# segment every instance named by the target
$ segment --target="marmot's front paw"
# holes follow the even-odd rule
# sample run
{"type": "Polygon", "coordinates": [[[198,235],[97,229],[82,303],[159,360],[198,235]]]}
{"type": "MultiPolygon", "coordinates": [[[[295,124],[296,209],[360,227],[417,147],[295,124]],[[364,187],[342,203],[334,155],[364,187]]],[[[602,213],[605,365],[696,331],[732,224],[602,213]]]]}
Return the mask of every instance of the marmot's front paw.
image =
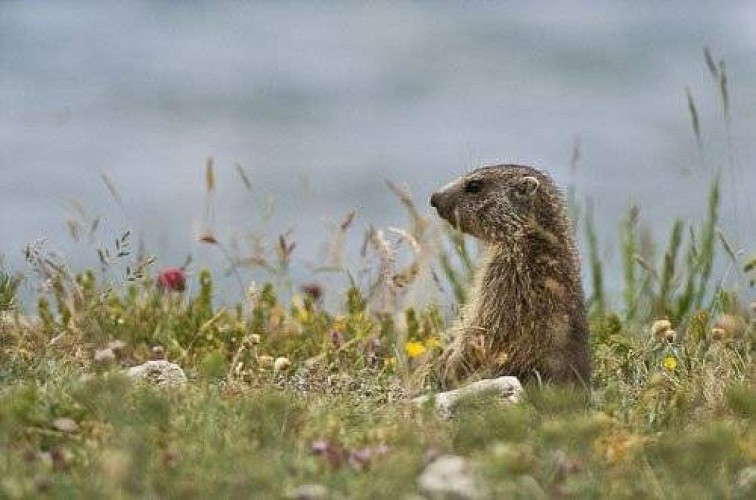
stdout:
{"type": "Polygon", "coordinates": [[[469,375],[469,371],[463,355],[458,349],[447,348],[436,361],[435,366],[435,370],[436,377],[439,382],[444,388],[455,387],[469,375]]]}

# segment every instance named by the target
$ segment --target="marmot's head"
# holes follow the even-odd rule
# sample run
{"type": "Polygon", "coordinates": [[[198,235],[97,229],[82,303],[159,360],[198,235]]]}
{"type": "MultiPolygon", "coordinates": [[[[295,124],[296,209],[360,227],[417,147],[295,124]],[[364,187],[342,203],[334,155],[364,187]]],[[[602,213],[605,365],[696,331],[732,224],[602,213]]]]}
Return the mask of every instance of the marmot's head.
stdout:
{"type": "Polygon", "coordinates": [[[485,241],[493,242],[510,241],[545,229],[550,233],[559,235],[564,227],[565,218],[561,197],[551,178],[539,170],[527,166],[513,165],[498,165],[479,168],[455,180],[432,195],[430,203],[436,208],[440,216],[462,231],[485,241]]]}

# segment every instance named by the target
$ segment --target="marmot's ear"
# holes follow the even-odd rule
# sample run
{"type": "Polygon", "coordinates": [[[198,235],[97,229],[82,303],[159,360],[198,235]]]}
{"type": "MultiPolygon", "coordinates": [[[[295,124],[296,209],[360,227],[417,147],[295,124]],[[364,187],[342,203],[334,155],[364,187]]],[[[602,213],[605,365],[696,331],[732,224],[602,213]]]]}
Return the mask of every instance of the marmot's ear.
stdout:
{"type": "Polygon", "coordinates": [[[525,197],[529,197],[536,193],[540,185],[540,181],[536,177],[530,176],[526,176],[519,180],[516,187],[519,194],[525,197]]]}

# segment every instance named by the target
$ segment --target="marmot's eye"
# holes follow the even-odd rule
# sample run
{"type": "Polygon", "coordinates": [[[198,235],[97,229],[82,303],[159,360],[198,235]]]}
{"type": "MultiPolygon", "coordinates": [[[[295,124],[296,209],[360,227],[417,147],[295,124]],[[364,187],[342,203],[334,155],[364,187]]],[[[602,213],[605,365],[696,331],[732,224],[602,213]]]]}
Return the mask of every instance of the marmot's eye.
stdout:
{"type": "Polygon", "coordinates": [[[483,186],[483,181],[475,179],[476,180],[469,180],[465,183],[464,188],[465,193],[476,193],[480,192],[483,186]]]}

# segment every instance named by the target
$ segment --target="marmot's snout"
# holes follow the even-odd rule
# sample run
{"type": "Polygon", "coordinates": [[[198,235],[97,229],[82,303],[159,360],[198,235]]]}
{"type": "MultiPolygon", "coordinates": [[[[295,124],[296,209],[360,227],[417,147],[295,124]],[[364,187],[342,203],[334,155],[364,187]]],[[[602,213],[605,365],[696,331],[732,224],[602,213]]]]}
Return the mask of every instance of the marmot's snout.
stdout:
{"type": "Polygon", "coordinates": [[[440,217],[453,225],[458,226],[460,221],[455,216],[455,197],[443,189],[432,194],[430,201],[430,205],[435,208],[439,216],[440,217]]]}
{"type": "Polygon", "coordinates": [[[446,218],[446,212],[447,212],[446,208],[447,202],[445,202],[444,195],[442,192],[436,192],[431,195],[430,201],[430,205],[437,210],[438,214],[443,218],[446,218]]]}

